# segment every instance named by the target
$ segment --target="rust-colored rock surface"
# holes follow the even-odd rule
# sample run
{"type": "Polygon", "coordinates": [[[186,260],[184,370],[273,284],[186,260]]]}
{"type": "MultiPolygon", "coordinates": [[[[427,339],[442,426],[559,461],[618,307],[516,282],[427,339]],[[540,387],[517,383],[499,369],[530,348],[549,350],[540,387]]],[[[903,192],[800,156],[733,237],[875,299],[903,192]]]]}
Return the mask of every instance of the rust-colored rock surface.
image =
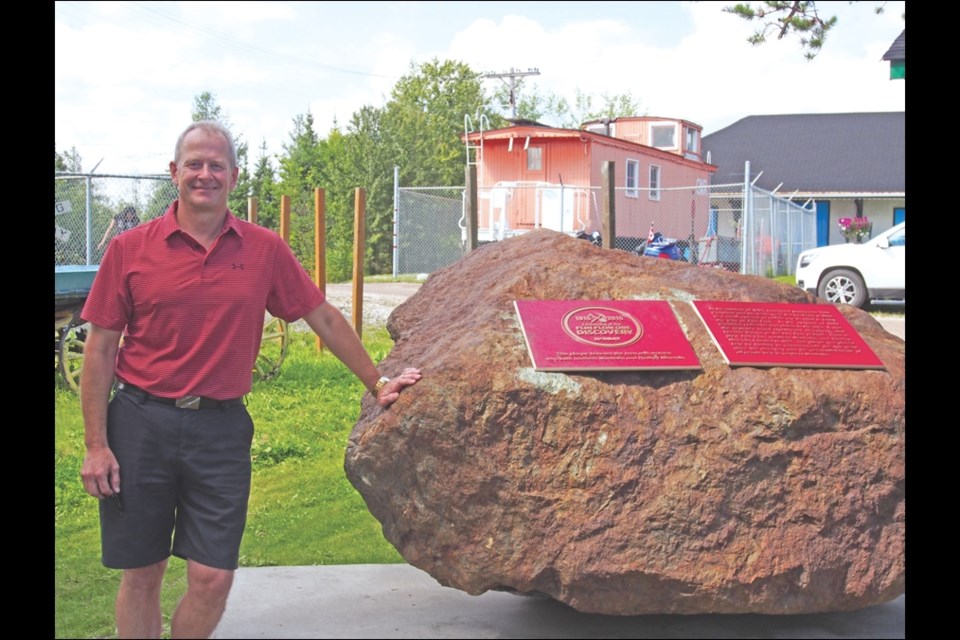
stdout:
{"type": "Polygon", "coordinates": [[[345,472],[404,559],[444,584],[475,595],[494,588],[545,594],[583,612],[626,615],[657,613],[741,613],[788,614],[850,610],[891,600],[904,592],[905,473],[904,468],[904,341],[885,331],[869,314],[847,306],[841,310],[885,364],[885,371],[728,367],[690,303],[692,299],[819,303],[798,289],[768,280],[598,248],[554,231],[538,231],[483,247],[430,277],[420,291],[396,309],[387,325],[397,344],[380,369],[394,375],[404,366],[422,366],[425,378],[385,412],[367,397],[347,448],[345,472]],[[543,373],[533,371],[512,302],[516,299],[665,299],[670,303],[702,363],[702,371],[666,372],[543,373]]]}

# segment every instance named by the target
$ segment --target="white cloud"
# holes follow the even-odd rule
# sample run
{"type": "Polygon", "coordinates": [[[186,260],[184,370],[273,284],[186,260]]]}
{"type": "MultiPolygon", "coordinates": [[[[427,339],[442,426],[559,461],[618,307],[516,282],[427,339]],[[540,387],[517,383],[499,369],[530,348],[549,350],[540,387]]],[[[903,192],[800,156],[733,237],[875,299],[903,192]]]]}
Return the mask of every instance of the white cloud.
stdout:
{"type": "MultiPolygon", "coordinates": [[[[590,3],[560,2],[371,3],[177,2],[143,3],[58,2],[55,23],[55,126],[58,149],[78,147],[86,169],[105,156],[100,172],[164,171],[176,137],[188,121],[195,96],[210,90],[257,157],[260,140],[267,139],[271,154],[280,152],[296,115],[311,111],[319,134],[326,135],[335,117],[342,127],[363,105],[384,106],[397,79],[409,72],[411,62],[424,63],[434,58],[460,60],[479,71],[539,68],[540,75],[525,78],[525,87],[574,99],[577,89],[592,95],[630,93],[649,114],[688,119],[703,125],[708,133],[751,114],[899,110],[905,106],[905,80],[889,81],[889,65],[879,60],[903,27],[903,2],[888,2],[884,15],[874,15],[871,3],[817,2],[824,15],[840,16],[819,57],[807,63],[795,37],[755,47],[745,42],[755,25],[721,11],[721,2],[590,3]]],[[[484,85],[491,95],[500,82],[490,78],[484,85]]]]}

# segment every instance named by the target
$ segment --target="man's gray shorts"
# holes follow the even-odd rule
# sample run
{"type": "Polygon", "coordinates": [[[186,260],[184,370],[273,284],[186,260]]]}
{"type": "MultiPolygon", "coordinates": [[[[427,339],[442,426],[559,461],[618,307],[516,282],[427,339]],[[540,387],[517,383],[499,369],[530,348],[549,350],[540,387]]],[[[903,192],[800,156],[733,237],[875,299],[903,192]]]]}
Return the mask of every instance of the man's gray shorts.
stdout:
{"type": "Polygon", "coordinates": [[[246,519],[251,473],[250,448],[254,429],[252,420],[242,402],[226,408],[192,410],[159,403],[119,391],[110,403],[108,417],[108,442],[119,463],[121,489],[118,501],[111,498],[100,500],[100,514],[103,564],[111,568],[124,569],[144,567],[165,560],[170,554],[216,568],[234,570],[238,567],[239,550],[246,519]]]}

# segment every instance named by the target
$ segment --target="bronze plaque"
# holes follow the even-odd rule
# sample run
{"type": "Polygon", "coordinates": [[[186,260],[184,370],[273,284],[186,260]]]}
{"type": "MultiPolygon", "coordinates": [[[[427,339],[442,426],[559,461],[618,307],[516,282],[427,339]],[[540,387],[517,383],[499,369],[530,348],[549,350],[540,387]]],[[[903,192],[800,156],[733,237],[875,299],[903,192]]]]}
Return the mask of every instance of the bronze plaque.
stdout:
{"type": "Polygon", "coordinates": [[[882,362],[836,307],[831,304],[804,304],[727,301],[693,301],[693,305],[705,324],[727,363],[732,366],[770,366],[827,368],[884,369],[882,362]]]}
{"type": "Polygon", "coordinates": [[[515,305],[534,368],[539,371],[603,370],[656,370],[701,369],[699,361],[667,301],[584,300],[516,300],[515,305]]]}

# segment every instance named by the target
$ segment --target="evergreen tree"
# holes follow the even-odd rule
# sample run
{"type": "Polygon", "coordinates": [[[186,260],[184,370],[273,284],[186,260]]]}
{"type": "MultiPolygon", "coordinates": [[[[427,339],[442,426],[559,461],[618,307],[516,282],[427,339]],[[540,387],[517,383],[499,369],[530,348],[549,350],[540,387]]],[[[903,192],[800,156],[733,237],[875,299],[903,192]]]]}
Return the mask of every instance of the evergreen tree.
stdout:
{"type": "Polygon", "coordinates": [[[228,197],[228,205],[231,211],[240,218],[247,219],[248,198],[251,194],[252,187],[250,175],[248,169],[248,145],[241,135],[233,131],[229,119],[217,102],[215,95],[208,91],[204,91],[194,98],[194,107],[191,115],[193,123],[205,120],[211,120],[219,122],[231,132],[237,152],[237,165],[239,170],[237,184],[228,197]]]}
{"type": "MultiPolygon", "coordinates": [[[[762,25],[747,39],[752,45],[759,45],[765,43],[768,36],[775,34],[778,40],[790,36],[797,37],[806,58],[811,61],[821,51],[828,33],[838,22],[837,16],[821,17],[817,2],[810,0],[766,0],[759,2],[745,2],[724,6],[722,11],[731,13],[751,22],[755,21],[762,25]]],[[[876,14],[883,14],[885,2],[876,2],[873,9],[876,14]]],[[[905,22],[905,12],[902,16],[905,22]]]]}
{"type": "Polygon", "coordinates": [[[256,197],[258,201],[258,224],[275,230],[279,230],[279,196],[276,183],[275,172],[270,158],[267,153],[267,142],[263,140],[260,147],[260,152],[251,179],[251,196],[256,197]]]}
{"type": "MultiPolygon", "coordinates": [[[[292,249],[308,271],[312,271],[314,267],[314,232],[313,228],[314,214],[314,188],[324,187],[321,172],[321,142],[314,129],[314,118],[310,112],[295,116],[289,142],[283,145],[284,153],[279,159],[279,194],[289,196],[291,205],[289,242],[292,249]]],[[[279,196],[277,202],[277,215],[279,216],[279,196]]]]}
{"type": "MultiPolygon", "coordinates": [[[[366,231],[369,247],[371,199],[372,195],[364,177],[356,169],[350,158],[347,139],[335,122],[326,140],[321,142],[319,159],[321,170],[318,175],[319,185],[326,190],[326,251],[328,280],[335,282],[349,280],[353,273],[353,251],[356,190],[363,187],[366,192],[366,231]]],[[[365,259],[365,273],[370,273],[370,263],[365,259]]]]}
{"type": "Polygon", "coordinates": [[[368,274],[392,273],[393,217],[393,162],[389,150],[384,143],[383,123],[385,110],[366,106],[352,116],[344,142],[345,165],[356,185],[366,189],[366,244],[365,269],[368,274]]]}

